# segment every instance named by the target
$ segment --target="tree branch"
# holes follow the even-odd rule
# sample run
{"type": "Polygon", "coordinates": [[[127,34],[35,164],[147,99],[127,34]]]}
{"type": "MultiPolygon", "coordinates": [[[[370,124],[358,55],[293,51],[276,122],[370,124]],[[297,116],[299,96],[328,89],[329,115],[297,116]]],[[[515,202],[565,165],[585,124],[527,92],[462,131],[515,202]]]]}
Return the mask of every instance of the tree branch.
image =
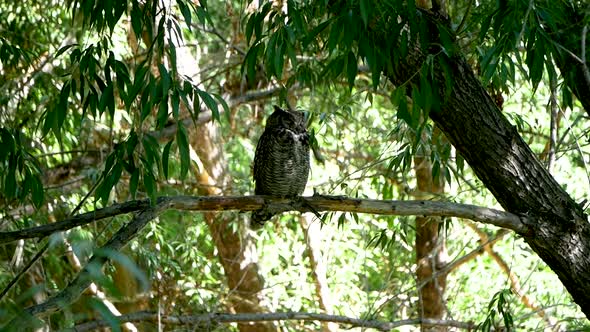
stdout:
{"type": "MultiPolygon", "coordinates": [[[[404,201],[361,199],[348,198],[343,196],[328,196],[318,195],[291,199],[266,196],[178,196],[160,197],[156,204],[163,209],[171,209],[193,211],[226,211],[231,210],[252,211],[264,208],[274,213],[289,211],[311,212],[315,211],[337,211],[386,215],[412,216],[416,215],[431,216],[456,217],[494,225],[521,233],[527,232],[527,227],[519,216],[507,212],[473,205],[436,201],[404,201]]],[[[14,231],[0,232],[0,245],[20,239],[44,237],[59,231],[63,231],[109,217],[147,209],[150,205],[149,200],[145,199],[116,204],[104,208],[74,216],[55,223],[14,231]]]]}
{"type": "MultiPolygon", "coordinates": [[[[381,331],[388,331],[402,326],[411,325],[417,325],[423,323],[431,325],[453,327],[463,329],[473,329],[477,326],[471,323],[449,320],[423,319],[409,319],[389,322],[359,319],[343,316],[301,312],[268,313],[262,314],[254,314],[248,313],[236,314],[214,313],[195,315],[185,315],[181,316],[165,315],[159,315],[155,312],[144,312],[146,311],[117,316],[120,322],[160,321],[160,322],[173,325],[180,325],[189,324],[212,328],[217,323],[268,321],[286,321],[291,320],[333,322],[354,327],[372,328],[381,331]]],[[[97,320],[78,325],[74,328],[66,331],[88,331],[110,326],[110,322],[103,320],[97,320]]]]}
{"type": "MultiPolygon", "coordinates": [[[[491,224],[521,232],[527,231],[525,225],[518,216],[501,211],[470,205],[445,202],[427,201],[385,201],[366,199],[354,199],[338,196],[322,196],[300,197],[290,199],[265,196],[209,196],[201,197],[181,196],[159,197],[154,207],[150,205],[148,200],[132,201],[76,216],[57,223],[14,232],[0,232],[0,240],[36,237],[48,235],[48,231],[64,230],[107,217],[135,211],[139,211],[130,222],[123,226],[106,244],[96,251],[85,267],[67,287],[44,303],[25,309],[27,313],[34,316],[44,316],[60,309],[74,302],[91,283],[93,271],[99,271],[108,259],[108,253],[119,250],[129,241],[150,221],[166,210],[170,209],[194,211],[225,211],[230,210],[251,211],[264,208],[274,213],[293,210],[308,212],[312,210],[321,211],[339,211],[410,216],[408,215],[451,216],[465,218],[491,224]]],[[[10,324],[15,327],[23,319],[15,318],[10,324]]]]}
{"type": "Polygon", "coordinates": [[[20,230],[7,232],[0,232],[0,244],[8,243],[19,239],[36,238],[44,237],[56,232],[65,230],[91,223],[95,221],[148,208],[150,205],[149,200],[145,199],[146,200],[137,200],[114,205],[93,211],[73,216],[58,222],[20,230]]]}
{"type": "MultiPolygon", "coordinates": [[[[249,92],[239,95],[231,97],[228,102],[228,107],[231,108],[236,107],[239,105],[253,101],[269,98],[278,94],[284,88],[280,86],[274,86],[268,88],[249,92]]],[[[185,127],[190,128],[194,123],[197,125],[202,125],[212,120],[212,112],[209,110],[200,110],[200,111],[196,119],[189,117],[182,119],[181,121],[185,127]]],[[[177,130],[177,123],[174,123],[158,131],[153,131],[148,134],[159,140],[165,140],[169,139],[175,135],[177,130]]],[[[224,113],[224,109],[222,107],[219,111],[220,115],[224,113]]]]}

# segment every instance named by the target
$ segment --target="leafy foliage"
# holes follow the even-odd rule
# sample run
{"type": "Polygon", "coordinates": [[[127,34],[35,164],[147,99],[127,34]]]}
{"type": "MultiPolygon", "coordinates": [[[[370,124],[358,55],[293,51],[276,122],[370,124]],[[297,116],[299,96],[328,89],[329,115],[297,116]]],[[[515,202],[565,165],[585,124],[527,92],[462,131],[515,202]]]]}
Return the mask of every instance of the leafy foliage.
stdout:
{"type": "Polygon", "coordinates": [[[497,319],[501,319],[503,323],[503,328],[509,330],[514,330],[514,323],[512,315],[509,308],[510,301],[509,300],[509,296],[511,295],[511,291],[509,289],[505,289],[496,293],[493,297],[488,306],[488,313],[486,319],[477,327],[482,331],[490,331],[498,329],[497,323],[497,319]]]}

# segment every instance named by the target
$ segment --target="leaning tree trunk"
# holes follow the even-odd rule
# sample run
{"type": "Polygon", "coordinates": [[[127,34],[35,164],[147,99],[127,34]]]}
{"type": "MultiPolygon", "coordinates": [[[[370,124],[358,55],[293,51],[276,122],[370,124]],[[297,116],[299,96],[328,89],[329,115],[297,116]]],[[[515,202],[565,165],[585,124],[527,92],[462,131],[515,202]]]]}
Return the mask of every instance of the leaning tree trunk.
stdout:
{"type": "MultiPolygon", "coordinates": [[[[443,71],[435,60],[435,81],[442,90],[434,91],[441,102],[440,109],[431,111],[430,117],[469,164],[478,177],[507,211],[520,215],[528,227],[528,231],[520,235],[557,275],[586,316],[590,318],[590,225],[582,209],[562,188],[540,163],[514,127],[505,117],[488,94],[461,54],[447,59],[447,72],[452,78],[452,91],[444,91],[445,83],[443,71]]],[[[417,47],[411,50],[404,63],[392,64],[387,76],[393,83],[399,85],[415,78],[425,58],[425,54],[417,47]]],[[[386,39],[387,35],[375,34],[374,38],[381,38],[381,44],[396,42],[386,39]]],[[[431,35],[433,44],[442,44],[435,35],[431,35]]],[[[426,19],[424,14],[418,19],[426,19]]],[[[441,51],[437,56],[443,56],[441,51]]]]}

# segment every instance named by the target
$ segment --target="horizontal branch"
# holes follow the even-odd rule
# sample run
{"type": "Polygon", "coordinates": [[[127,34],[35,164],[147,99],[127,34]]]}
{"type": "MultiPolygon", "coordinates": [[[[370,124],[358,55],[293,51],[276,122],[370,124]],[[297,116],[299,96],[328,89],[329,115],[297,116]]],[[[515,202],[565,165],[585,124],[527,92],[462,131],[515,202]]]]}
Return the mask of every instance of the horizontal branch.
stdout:
{"type": "Polygon", "coordinates": [[[148,199],[124,202],[120,204],[115,204],[110,206],[85,213],[76,215],[58,222],[29,228],[15,231],[4,232],[0,232],[0,244],[8,243],[19,239],[36,238],[44,237],[56,232],[66,230],[94,222],[95,221],[145,209],[151,205],[148,199]]]}
{"type": "MultiPolygon", "coordinates": [[[[470,205],[445,202],[427,201],[391,201],[364,199],[353,199],[340,196],[323,196],[319,195],[310,197],[282,198],[267,196],[207,196],[203,197],[181,196],[160,197],[155,205],[151,205],[148,200],[131,201],[86,213],[52,224],[19,231],[21,237],[26,238],[49,235],[48,231],[55,231],[68,229],[103,218],[136,211],[134,218],[119,229],[101,248],[97,250],[81,272],[67,287],[45,302],[25,309],[28,314],[39,317],[47,315],[73,303],[90,284],[92,272],[101,268],[109,258],[107,253],[120,250],[124,246],[150,221],[163,212],[170,209],[190,211],[225,211],[229,210],[250,211],[264,209],[272,213],[294,210],[303,212],[336,211],[390,215],[421,215],[459,217],[491,224],[524,233],[526,228],[518,216],[501,211],[470,205]]],[[[14,232],[0,232],[0,239],[14,238],[14,232]]],[[[9,326],[18,326],[20,319],[15,318],[9,326]]]]}
{"type": "MultiPolygon", "coordinates": [[[[286,321],[290,320],[305,321],[310,321],[333,322],[354,327],[372,328],[381,331],[389,331],[402,326],[423,324],[452,327],[471,330],[476,328],[475,324],[449,320],[425,319],[409,319],[391,322],[359,319],[343,316],[302,312],[268,313],[241,313],[235,314],[215,313],[195,315],[174,316],[172,315],[159,315],[154,312],[146,312],[144,311],[118,316],[119,322],[135,322],[150,321],[155,322],[159,321],[165,324],[176,325],[181,325],[190,324],[212,329],[217,323],[246,322],[275,321],[286,321]]],[[[81,324],[72,329],[66,331],[88,331],[95,330],[102,327],[110,327],[110,322],[103,320],[98,320],[81,324]]]]}
{"type": "MultiPolygon", "coordinates": [[[[280,213],[286,211],[314,212],[329,211],[336,211],[385,215],[414,216],[412,215],[454,217],[468,219],[512,230],[518,233],[525,233],[528,229],[519,216],[507,212],[473,205],[436,201],[404,201],[382,200],[348,198],[343,196],[328,196],[318,195],[314,196],[293,198],[280,198],[268,196],[209,196],[205,197],[179,196],[160,197],[157,202],[164,210],[171,209],[193,211],[226,211],[230,210],[249,211],[258,210],[264,208],[273,213],[280,213]]],[[[16,231],[0,232],[0,244],[11,242],[20,239],[44,237],[56,232],[66,230],[102,219],[122,214],[144,210],[150,206],[149,200],[145,199],[117,204],[104,208],[82,214],[54,223],[16,231]]]]}

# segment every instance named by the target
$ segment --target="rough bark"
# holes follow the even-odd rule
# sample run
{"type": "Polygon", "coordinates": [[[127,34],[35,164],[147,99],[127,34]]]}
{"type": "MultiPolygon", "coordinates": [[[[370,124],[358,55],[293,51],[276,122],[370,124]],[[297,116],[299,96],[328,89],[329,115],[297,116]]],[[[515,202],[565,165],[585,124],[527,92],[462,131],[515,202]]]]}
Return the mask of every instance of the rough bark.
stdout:
{"type": "MultiPolygon", "coordinates": [[[[447,71],[452,77],[452,91],[434,91],[441,102],[440,109],[431,111],[430,117],[469,164],[479,178],[507,211],[529,218],[527,222],[530,230],[520,234],[531,247],[558,276],[586,316],[590,318],[590,225],[581,207],[572,199],[543,167],[513,126],[503,115],[461,55],[457,54],[447,60],[447,71]]],[[[387,73],[388,78],[396,85],[415,79],[424,59],[424,54],[417,48],[413,48],[403,64],[390,64],[395,69],[387,73]]],[[[444,71],[435,60],[435,78],[440,88],[445,86],[444,71]]],[[[431,42],[442,44],[435,35],[431,42]]],[[[437,56],[444,56],[441,51],[437,56]]],[[[379,37],[384,42],[384,37],[379,37]]]]}

